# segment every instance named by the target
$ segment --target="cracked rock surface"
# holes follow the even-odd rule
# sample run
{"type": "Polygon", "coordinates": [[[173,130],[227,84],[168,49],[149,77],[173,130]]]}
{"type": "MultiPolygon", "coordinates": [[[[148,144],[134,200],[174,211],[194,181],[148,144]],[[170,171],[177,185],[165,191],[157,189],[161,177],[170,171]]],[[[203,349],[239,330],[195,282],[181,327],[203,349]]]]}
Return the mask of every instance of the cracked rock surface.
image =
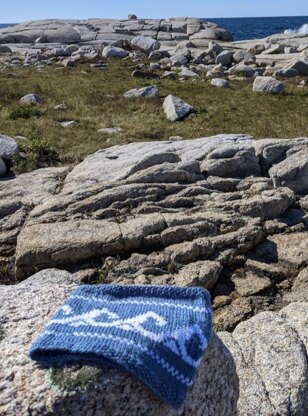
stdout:
{"type": "Polygon", "coordinates": [[[1,363],[0,413],[6,415],[76,414],[80,415],[175,414],[151,396],[143,386],[129,376],[111,369],[107,371],[85,367],[62,371],[38,369],[27,357],[28,347],[42,327],[75,286],[84,283],[199,285],[210,290],[213,302],[215,335],[204,359],[194,386],[181,415],[252,415],[307,415],[308,364],[307,359],[308,266],[307,137],[290,140],[270,139],[256,140],[246,135],[221,135],[213,137],[183,141],[139,142],[98,151],[73,168],[46,168],[0,182],[0,269],[1,285],[0,341],[3,352],[1,363]]]}

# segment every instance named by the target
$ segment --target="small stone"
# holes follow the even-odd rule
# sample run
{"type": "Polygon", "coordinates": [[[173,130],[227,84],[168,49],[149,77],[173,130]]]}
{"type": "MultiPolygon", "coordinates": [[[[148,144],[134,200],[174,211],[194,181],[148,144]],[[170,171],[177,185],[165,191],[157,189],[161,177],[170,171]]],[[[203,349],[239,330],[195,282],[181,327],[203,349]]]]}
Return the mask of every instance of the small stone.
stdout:
{"type": "Polygon", "coordinates": [[[69,68],[71,67],[75,67],[76,65],[76,61],[74,59],[68,58],[69,59],[64,59],[62,62],[62,66],[65,67],[69,68]]]}
{"type": "Polygon", "coordinates": [[[213,301],[213,309],[217,309],[228,305],[232,303],[232,298],[228,296],[222,295],[220,296],[216,296],[213,301]]]}
{"type": "Polygon", "coordinates": [[[159,75],[151,72],[148,72],[139,70],[135,70],[132,72],[132,76],[137,78],[150,79],[158,79],[160,78],[159,75]]]}
{"type": "Polygon", "coordinates": [[[21,103],[28,104],[39,105],[43,103],[43,99],[39,96],[35,94],[30,94],[23,96],[20,100],[21,103]]]}
{"type": "Polygon", "coordinates": [[[103,128],[98,130],[99,133],[105,133],[103,134],[113,135],[118,134],[122,132],[122,128],[118,127],[113,127],[111,128],[103,128]]]}
{"type": "Polygon", "coordinates": [[[170,141],[179,141],[183,140],[183,137],[179,136],[171,136],[167,139],[170,141]]]}
{"type": "Polygon", "coordinates": [[[151,62],[150,65],[150,70],[157,70],[161,69],[160,66],[161,65],[157,62],[151,62]]]}
{"type": "Polygon", "coordinates": [[[65,104],[59,104],[55,106],[54,109],[56,111],[66,111],[67,109],[67,105],[65,104]]]}
{"type": "Polygon", "coordinates": [[[211,80],[211,85],[221,88],[225,88],[225,89],[230,87],[229,81],[221,78],[215,78],[211,80]]]}
{"type": "Polygon", "coordinates": [[[166,79],[175,80],[176,78],[175,74],[173,73],[175,72],[169,71],[165,71],[162,76],[162,79],[166,79]]]}
{"type": "Polygon", "coordinates": [[[132,89],[126,92],[124,95],[125,98],[131,98],[142,97],[151,98],[159,95],[159,90],[157,86],[146,86],[148,87],[138,88],[132,89]]]}
{"type": "Polygon", "coordinates": [[[79,124],[77,121],[73,120],[69,121],[64,121],[59,123],[60,126],[65,128],[70,127],[71,127],[75,126],[79,124]]]}
{"type": "Polygon", "coordinates": [[[266,277],[261,277],[254,273],[250,271],[245,271],[243,276],[238,276],[236,275],[231,279],[235,285],[235,289],[240,296],[244,297],[248,296],[255,295],[269,288],[273,285],[270,279],[266,277]]]}
{"type": "Polygon", "coordinates": [[[186,56],[181,54],[175,54],[177,55],[173,55],[170,59],[171,59],[172,66],[177,67],[187,66],[188,60],[186,56]]]}
{"type": "Polygon", "coordinates": [[[182,69],[179,75],[182,77],[186,78],[190,79],[188,78],[193,78],[198,77],[198,74],[185,67],[182,67],[182,69]]]}

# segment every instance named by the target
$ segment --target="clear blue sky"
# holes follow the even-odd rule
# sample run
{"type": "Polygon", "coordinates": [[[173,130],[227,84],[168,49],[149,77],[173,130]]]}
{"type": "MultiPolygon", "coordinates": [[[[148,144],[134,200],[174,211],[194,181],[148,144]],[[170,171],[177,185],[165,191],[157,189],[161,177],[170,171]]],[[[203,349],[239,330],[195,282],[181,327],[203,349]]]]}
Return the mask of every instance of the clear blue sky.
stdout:
{"type": "Polygon", "coordinates": [[[184,16],[209,18],[212,17],[243,17],[266,16],[297,16],[308,15],[308,0],[2,0],[3,4],[1,8],[0,18],[1,22],[18,22],[31,19],[52,18],[89,18],[93,17],[126,18],[129,13],[135,13],[139,17],[149,17],[151,18],[184,16]]]}

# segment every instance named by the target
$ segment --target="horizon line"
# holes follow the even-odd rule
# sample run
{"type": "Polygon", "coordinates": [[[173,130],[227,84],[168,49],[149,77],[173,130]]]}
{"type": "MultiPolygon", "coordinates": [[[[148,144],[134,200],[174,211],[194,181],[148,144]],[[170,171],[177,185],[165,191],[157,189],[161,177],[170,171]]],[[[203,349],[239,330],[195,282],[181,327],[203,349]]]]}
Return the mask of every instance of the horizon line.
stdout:
{"type": "MultiPolygon", "coordinates": [[[[73,18],[67,17],[43,17],[45,18],[40,18],[28,19],[23,21],[15,22],[4,22],[0,23],[1,24],[18,24],[26,21],[33,20],[90,20],[97,19],[124,20],[128,20],[124,18],[119,18],[97,17],[77,17],[73,18]]],[[[274,18],[297,17],[308,17],[308,13],[307,15],[298,15],[268,16],[239,16],[217,17],[203,17],[187,16],[187,18],[196,18],[204,20],[209,19],[250,19],[274,18]]],[[[157,20],[162,19],[168,19],[168,17],[162,18],[148,17],[138,17],[138,20],[144,20],[153,19],[157,20]]],[[[169,17],[175,19],[178,17],[172,17],[173,16],[169,17]]]]}

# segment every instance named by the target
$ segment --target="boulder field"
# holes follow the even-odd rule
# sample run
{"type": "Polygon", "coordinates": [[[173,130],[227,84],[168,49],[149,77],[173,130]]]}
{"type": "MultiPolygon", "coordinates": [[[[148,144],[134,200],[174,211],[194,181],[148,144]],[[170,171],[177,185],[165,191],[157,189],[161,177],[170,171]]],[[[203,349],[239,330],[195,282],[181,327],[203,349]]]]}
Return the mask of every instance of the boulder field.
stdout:
{"type": "MultiPolygon", "coordinates": [[[[136,19],[120,20],[102,19],[80,20],[43,20],[26,22],[0,30],[0,70],[11,70],[15,68],[34,68],[39,71],[47,67],[57,65],[63,68],[74,68],[79,65],[87,64],[92,68],[104,70],[111,59],[131,60],[136,66],[131,76],[144,79],[174,79],[178,78],[182,81],[193,79],[197,81],[204,75],[217,87],[227,88],[229,80],[243,80],[247,78],[256,79],[253,91],[274,94],[283,93],[285,85],[283,81],[295,77],[308,77],[308,35],[299,33],[274,35],[266,38],[243,41],[233,41],[231,33],[215,24],[194,18],[172,18],[168,19],[136,19]]],[[[305,88],[308,80],[302,79],[297,87],[305,88]]],[[[24,103],[35,103],[35,97],[26,97],[24,103]]],[[[0,162],[0,172],[5,170],[0,162]]]]}
{"type": "Polygon", "coordinates": [[[153,415],[250,415],[271,416],[306,415],[308,411],[308,335],[307,331],[308,305],[308,138],[255,140],[248,135],[220,135],[199,139],[126,144],[98,151],[73,168],[57,167],[41,169],[0,181],[0,276],[15,285],[0,285],[0,342],[1,346],[0,371],[0,415],[153,415]],[[214,312],[213,337],[183,409],[176,413],[156,399],[138,381],[114,368],[81,367],[44,369],[31,362],[27,354],[30,344],[56,309],[76,286],[85,283],[96,283],[204,286],[211,292],[214,312]]]}

